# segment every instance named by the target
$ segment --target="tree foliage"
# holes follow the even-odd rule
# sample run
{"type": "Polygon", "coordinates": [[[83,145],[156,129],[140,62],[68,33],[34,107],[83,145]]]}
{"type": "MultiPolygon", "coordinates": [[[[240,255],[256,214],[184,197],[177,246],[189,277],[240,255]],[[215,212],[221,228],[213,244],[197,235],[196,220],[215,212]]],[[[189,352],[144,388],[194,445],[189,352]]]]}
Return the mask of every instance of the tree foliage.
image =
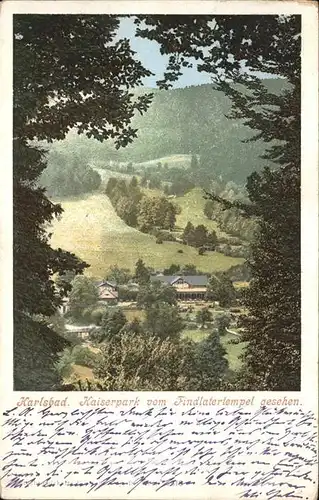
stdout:
{"type": "Polygon", "coordinates": [[[106,280],[112,281],[116,283],[118,285],[123,285],[129,282],[130,279],[132,278],[130,270],[127,268],[121,268],[117,265],[112,265],[114,266],[111,266],[107,275],[106,280]]]}
{"type": "Polygon", "coordinates": [[[100,329],[91,333],[91,340],[100,343],[108,340],[114,337],[118,338],[123,332],[123,327],[127,324],[126,318],[123,312],[119,309],[115,309],[111,310],[106,310],[102,316],[100,329]]]}
{"type": "Polygon", "coordinates": [[[156,336],[128,332],[123,334],[119,339],[113,338],[103,344],[101,348],[101,358],[94,369],[94,374],[98,380],[96,389],[109,391],[114,390],[184,390],[186,380],[191,384],[185,368],[184,344],[173,342],[168,339],[162,340],[156,336]]]}
{"type": "Polygon", "coordinates": [[[201,248],[205,249],[214,250],[216,246],[217,242],[217,236],[215,231],[209,232],[205,225],[201,224],[195,227],[191,222],[188,222],[184,229],[182,236],[183,242],[188,245],[197,248],[201,248]]]}
{"type": "Polygon", "coordinates": [[[219,314],[215,319],[215,325],[219,334],[220,335],[224,335],[226,331],[226,327],[227,329],[230,325],[230,320],[231,322],[229,315],[225,314],[219,314]]]}
{"type": "MultiPolygon", "coordinates": [[[[135,98],[128,89],[141,84],[143,76],[151,75],[134,56],[127,40],[115,39],[120,20],[116,17],[57,15],[19,15],[14,15],[13,116],[13,150],[14,176],[13,187],[14,209],[14,283],[15,335],[21,335],[27,321],[26,316],[40,313],[46,315],[52,315],[67,290],[63,287],[58,294],[52,278],[54,274],[72,270],[81,273],[86,266],[73,255],[60,249],[54,250],[50,247],[47,226],[53,218],[61,214],[61,207],[50,202],[47,198],[43,189],[37,186],[37,182],[46,165],[43,149],[29,144],[29,140],[44,140],[50,142],[64,138],[66,134],[72,127],[77,126],[79,132],[101,140],[112,136],[118,147],[129,143],[136,135],[136,131],[130,125],[130,120],[136,111],[145,112],[150,101],[150,96],[139,96],[135,98]]],[[[15,352],[15,362],[19,355],[15,352]]]]}
{"type": "Polygon", "coordinates": [[[82,318],[84,310],[91,307],[96,305],[98,301],[99,295],[97,287],[91,279],[85,276],[76,276],[71,284],[72,288],[69,297],[69,314],[76,319],[82,318]]]}
{"type": "Polygon", "coordinates": [[[177,301],[176,290],[171,286],[165,285],[158,281],[154,281],[140,287],[137,297],[137,305],[143,308],[147,308],[159,302],[164,303],[171,305],[176,305],[177,301]]]}
{"type": "Polygon", "coordinates": [[[157,196],[153,197],[145,195],[138,185],[135,177],[133,177],[130,183],[126,183],[123,179],[110,178],[106,188],[106,193],[109,197],[118,215],[129,225],[137,228],[144,232],[150,232],[156,228],[160,228],[168,230],[172,230],[175,226],[176,216],[179,210],[177,206],[171,202],[164,196],[157,196]]]}
{"type": "Polygon", "coordinates": [[[135,266],[135,272],[134,277],[139,285],[146,285],[150,280],[150,273],[143,260],[142,259],[138,259],[135,266]]]}
{"type": "Polygon", "coordinates": [[[219,334],[213,331],[207,338],[200,342],[198,346],[196,355],[197,366],[198,390],[208,391],[209,390],[216,390],[220,389],[221,384],[228,370],[228,362],[226,358],[226,349],[221,345],[219,334]]]}
{"type": "Polygon", "coordinates": [[[47,195],[51,197],[72,196],[87,192],[91,192],[98,189],[101,183],[101,178],[98,172],[89,167],[82,158],[73,153],[72,155],[63,155],[55,151],[49,152],[47,167],[43,172],[38,182],[46,189],[47,195]]]}
{"type": "Polygon", "coordinates": [[[206,296],[206,300],[218,301],[221,307],[229,307],[235,302],[236,298],[236,292],[231,280],[229,278],[225,273],[222,273],[218,275],[215,274],[210,277],[207,288],[206,296]]]}
{"type": "Polygon", "coordinates": [[[196,316],[196,322],[202,326],[200,327],[204,327],[205,326],[207,322],[211,322],[212,320],[212,315],[208,307],[205,307],[198,310],[196,316]]]}
{"type": "MultiPolygon", "coordinates": [[[[243,120],[248,129],[259,132],[255,139],[263,141],[270,146],[262,158],[270,165],[249,178],[247,186],[250,203],[232,202],[211,194],[211,198],[228,208],[235,207],[244,215],[258,217],[259,232],[252,246],[251,268],[252,279],[246,302],[250,314],[246,324],[248,346],[245,356],[246,367],[243,382],[248,389],[297,390],[300,386],[300,116],[301,16],[234,16],[178,16],[138,15],[136,19],[138,36],[157,41],[169,59],[168,66],[159,85],[167,89],[181,76],[181,68],[191,65],[189,58],[195,58],[198,70],[210,73],[217,85],[233,102],[233,113],[229,116],[243,120]],[[271,92],[256,75],[257,70],[285,78],[287,85],[281,93],[271,92]]],[[[15,335],[22,335],[23,321],[34,314],[52,315],[67,289],[57,290],[52,278],[54,274],[73,269],[81,273],[86,266],[73,255],[50,247],[45,225],[62,212],[60,207],[51,203],[37,183],[45,164],[42,148],[29,145],[28,140],[48,140],[63,139],[70,128],[77,126],[79,132],[100,140],[111,137],[118,147],[128,145],[137,135],[129,123],[136,111],[143,113],[151,102],[148,95],[134,96],[129,89],[142,83],[142,77],[151,75],[134,56],[128,41],[115,38],[120,19],[115,16],[15,15],[14,22],[14,246],[15,335]]],[[[204,171],[211,172],[215,161],[213,142],[209,160],[201,159],[204,171]]]]}
{"type": "Polygon", "coordinates": [[[91,368],[95,365],[97,356],[89,349],[80,345],[75,345],[75,346],[66,348],[60,353],[59,358],[55,365],[56,370],[63,379],[68,378],[72,373],[72,365],[79,365],[91,368]]]}
{"type": "Polygon", "coordinates": [[[144,329],[152,334],[162,339],[169,338],[173,339],[178,338],[180,333],[183,328],[183,322],[177,308],[173,305],[163,302],[157,302],[145,308],[146,318],[144,324],[144,329]]]}
{"type": "Polygon", "coordinates": [[[206,341],[198,345],[189,340],[180,341],[176,340],[172,341],[168,338],[163,340],[158,337],[145,334],[128,332],[122,335],[120,339],[111,339],[103,344],[101,348],[101,355],[94,369],[94,375],[98,381],[85,389],[89,390],[120,391],[125,390],[172,391],[187,390],[191,391],[204,390],[219,390],[227,372],[228,363],[225,357],[225,351],[221,345],[218,336],[211,334],[206,341]]]}

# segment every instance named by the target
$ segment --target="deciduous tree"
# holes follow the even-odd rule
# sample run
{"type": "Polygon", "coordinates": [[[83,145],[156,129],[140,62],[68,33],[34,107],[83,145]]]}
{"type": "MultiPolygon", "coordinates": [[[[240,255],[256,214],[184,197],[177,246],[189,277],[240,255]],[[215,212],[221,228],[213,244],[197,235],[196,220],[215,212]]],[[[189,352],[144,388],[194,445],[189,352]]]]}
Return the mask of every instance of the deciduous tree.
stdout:
{"type": "Polygon", "coordinates": [[[159,302],[171,305],[176,305],[177,303],[176,290],[172,286],[168,286],[163,284],[158,281],[155,281],[142,286],[141,286],[137,296],[137,302],[138,306],[143,308],[147,308],[159,302]]]}
{"type": "Polygon", "coordinates": [[[101,356],[94,369],[94,374],[98,382],[90,386],[89,390],[120,391],[146,390],[153,391],[197,390],[196,380],[192,377],[193,372],[191,362],[195,357],[195,344],[190,342],[173,342],[169,339],[162,340],[157,336],[128,332],[119,338],[112,338],[101,345],[101,356]]]}
{"type": "Polygon", "coordinates": [[[169,338],[173,339],[178,337],[183,327],[182,319],[176,307],[167,303],[161,302],[156,302],[146,308],[146,317],[144,325],[144,329],[154,335],[162,339],[169,338]]]}
{"type": "Polygon", "coordinates": [[[206,324],[208,322],[212,321],[212,315],[207,306],[197,311],[196,318],[196,322],[203,328],[206,324]]]}
{"type": "MultiPolygon", "coordinates": [[[[113,16],[70,15],[16,14],[13,21],[14,46],[13,105],[13,139],[14,257],[14,299],[15,317],[14,334],[23,336],[23,331],[30,331],[28,318],[39,313],[50,316],[61,302],[61,298],[67,291],[63,286],[58,293],[52,278],[54,274],[72,270],[82,272],[85,267],[75,256],[60,249],[51,249],[46,227],[62,210],[47,199],[44,190],[37,187],[37,182],[46,165],[44,153],[40,148],[29,144],[29,140],[46,140],[50,142],[62,139],[72,127],[77,126],[79,132],[100,140],[110,137],[114,139],[118,147],[129,143],[136,135],[136,131],[130,127],[130,120],[136,110],[144,113],[150,101],[149,96],[134,97],[129,89],[142,83],[143,76],[151,75],[134,56],[127,40],[115,39],[120,20],[113,16]]],[[[15,363],[19,360],[25,367],[25,377],[27,380],[33,365],[26,362],[28,358],[15,350],[15,363]]],[[[43,366],[51,366],[56,350],[52,332],[52,355],[43,366]]],[[[16,340],[15,349],[24,344],[16,340]]],[[[34,338],[30,336],[30,352],[34,338]]],[[[39,334],[39,343],[44,338],[39,334]]],[[[41,389],[41,382],[36,389],[41,389]]],[[[44,354],[46,349],[43,343],[44,354]]]]}
{"type": "Polygon", "coordinates": [[[69,295],[69,314],[78,319],[82,318],[84,310],[88,308],[96,305],[99,297],[98,290],[93,281],[89,278],[85,276],[76,276],[71,284],[73,286],[69,295]]]}
{"type": "Polygon", "coordinates": [[[118,285],[122,285],[127,283],[131,278],[132,276],[130,270],[127,268],[121,268],[117,265],[112,265],[114,266],[111,266],[107,275],[106,280],[109,280],[114,282],[118,285]]]}
{"type": "Polygon", "coordinates": [[[134,276],[136,280],[140,285],[144,285],[148,283],[150,280],[150,273],[142,259],[138,259],[136,263],[134,276]]]}

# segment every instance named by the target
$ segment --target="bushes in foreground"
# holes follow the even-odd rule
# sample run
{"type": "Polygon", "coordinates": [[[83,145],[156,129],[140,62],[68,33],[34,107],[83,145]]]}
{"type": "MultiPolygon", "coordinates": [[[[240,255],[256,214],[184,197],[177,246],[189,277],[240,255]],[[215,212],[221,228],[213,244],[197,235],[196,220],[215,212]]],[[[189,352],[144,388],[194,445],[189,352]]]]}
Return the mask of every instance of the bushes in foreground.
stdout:
{"type": "Polygon", "coordinates": [[[97,354],[93,352],[88,348],[84,347],[80,345],[75,346],[70,348],[70,347],[64,349],[55,365],[55,368],[58,374],[63,378],[67,378],[71,375],[72,371],[72,366],[73,364],[85,366],[93,369],[97,359],[97,354]]]}
{"type": "Polygon", "coordinates": [[[100,354],[93,369],[96,382],[86,386],[81,385],[81,390],[125,391],[158,390],[165,391],[188,390],[219,390],[228,373],[228,363],[225,356],[226,352],[220,342],[219,335],[213,331],[206,339],[199,343],[188,340],[173,339],[168,338],[163,339],[145,332],[128,330],[124,329],[121,334],[115,335],[100,345],[100,354]]]}

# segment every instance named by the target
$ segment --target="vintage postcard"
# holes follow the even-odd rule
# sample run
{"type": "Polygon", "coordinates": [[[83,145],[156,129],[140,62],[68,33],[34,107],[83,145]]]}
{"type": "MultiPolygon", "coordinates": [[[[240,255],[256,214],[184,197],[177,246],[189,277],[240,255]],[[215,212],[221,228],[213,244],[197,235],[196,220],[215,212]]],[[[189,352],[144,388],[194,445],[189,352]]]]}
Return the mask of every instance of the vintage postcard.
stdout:
{"type": "Polygon", "coordinates": [[[165,499],[316,499],[318,490],[317,439],[318,369],[318,11],[313,2],[188,1],[30,2],[6,0],[1,8],[2,143],[1,278],[1,493],[6,499],[102,498],[165,499]]]}

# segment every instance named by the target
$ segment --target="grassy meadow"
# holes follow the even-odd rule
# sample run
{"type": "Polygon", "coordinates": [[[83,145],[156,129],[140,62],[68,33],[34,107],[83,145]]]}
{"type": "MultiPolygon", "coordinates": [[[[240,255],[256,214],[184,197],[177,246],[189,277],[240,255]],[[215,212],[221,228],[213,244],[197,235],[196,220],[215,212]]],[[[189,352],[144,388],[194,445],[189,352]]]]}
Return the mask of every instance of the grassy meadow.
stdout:
{"type": "MultiPolygon", "coordinates": [[[[142,258],[147,265],[157,269],[168,267],[173,263],[184,265],[192,263],[199,269],[205,272],[223,271],[234,265],[241,263],[243,259],[223,256],[223,254],[216,252],[209,252],[200,256],[195,248],[174,242],[165,242],[160,245],[156,244],[155,238],[128,226],[118,217],[108,197],[101,193],[94,193],[68,199],[56,200],[62,205],[64,212],[59,220],[54,221],[49,230],[53,233],[51,241],[54,248],[60,247],[72,252],[91,265],[86,274],[100,279],[106,275],[110,266],[115,265],[133,270],[138,259],[142,258]]],[[[181,226],[183,219],[189,221],[187,213],[199,218],[201,212],[201,221],[208,226],[209,222],[206,218],[204,222],[199,200],[200,193],[195,194],[189,193],[185,196],[186,201],[184,206],[180,200],[182,211],[176,224],[181,226]]]]}
{"type": "Polygon", "coordinates": [[[216,222],[208,219],[203,212],[206,201],[204,197],[204,191],[200,188],[195,188],[183,196],[175,198],[174,201],[181,209],[181,213],[177,215],[176,220],[176,226],[179,228],[184,228],[189,220],[195,227],[200,224],[204,224],[210,231],[215,230],[217,235],[225,236],[225,232],[221,232],[216,222]]]}
{"type": "MultiPolygon", "coordinates": [[[[176,229],[180,231],[184,229],[188,222],[190,222],[195,226],[203,223],[209,231],[215,230],[218,236],[226,236],[226,234],[220,230],[216,222],[208,219],[203,212],[206,201],[204,198],[204,191],[200,188],[195,188],[184,195],[174,198],[170,200],[180,207],[181,213],[176,216],[176,229]]],[[[143,191],[149,196],[163,196],[163,191],[159,189],[154,189],[144,188],[143,191]]]]}

